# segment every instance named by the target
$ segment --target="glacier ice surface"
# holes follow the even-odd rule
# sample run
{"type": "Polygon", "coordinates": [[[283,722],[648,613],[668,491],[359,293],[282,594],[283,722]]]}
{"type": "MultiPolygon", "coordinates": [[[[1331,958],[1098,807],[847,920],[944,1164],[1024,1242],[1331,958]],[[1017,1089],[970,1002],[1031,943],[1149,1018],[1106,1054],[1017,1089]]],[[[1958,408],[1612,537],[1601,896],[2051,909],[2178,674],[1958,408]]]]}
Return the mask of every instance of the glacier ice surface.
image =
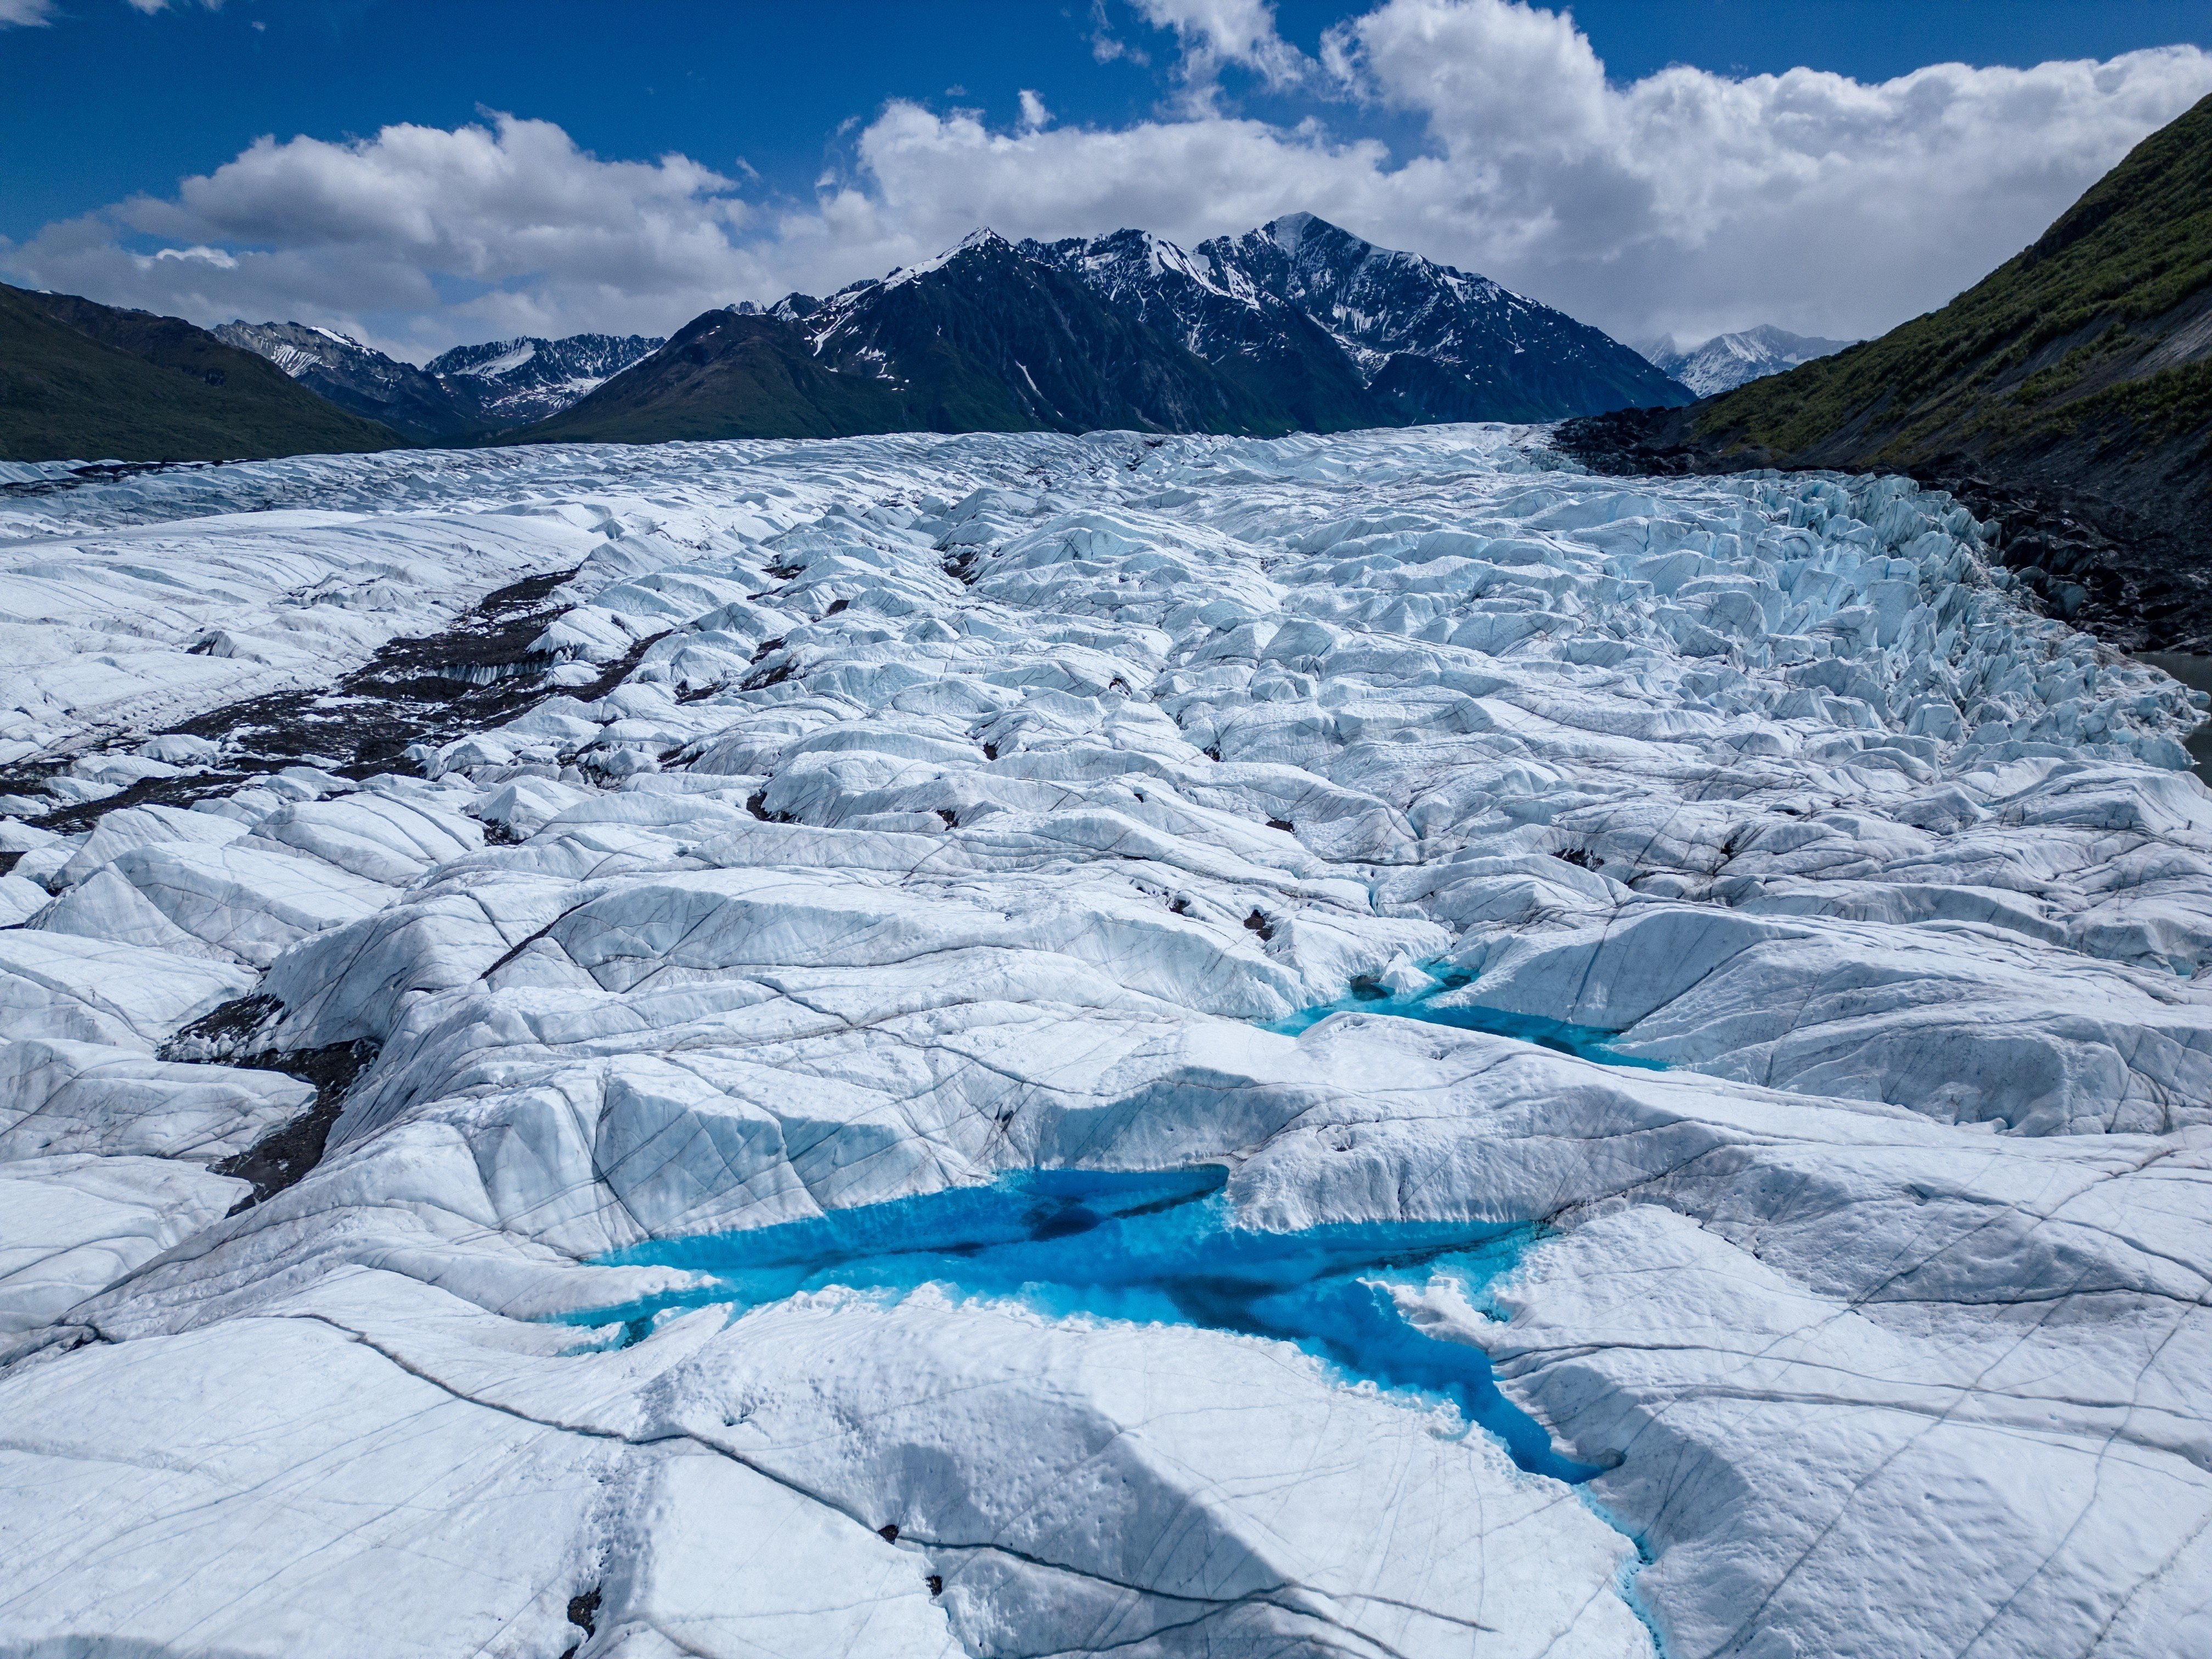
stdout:
{"type": "Polygon", "coordinates": [[[2212,1352],[2203,1310],[2212,1252],[2212,796],[2186,769],[2194,695],[2024,605],[1966,510],[1897,477],[1595,478],[1523,428],[1463,427],[1272,441],[1024,434],[313,458],[138,477],[0,503],[0,1655],[1071,1654],[2185,1654],[2212,1649],[2212,1352]],[[270,696],[324,694],[394,641],[434,641],[492,593],[534,580],[555,612],[514,659],[454,671],[527,690],[476,729],[418,741],[402,775],[349,750],[234,780],[270,696]]]}

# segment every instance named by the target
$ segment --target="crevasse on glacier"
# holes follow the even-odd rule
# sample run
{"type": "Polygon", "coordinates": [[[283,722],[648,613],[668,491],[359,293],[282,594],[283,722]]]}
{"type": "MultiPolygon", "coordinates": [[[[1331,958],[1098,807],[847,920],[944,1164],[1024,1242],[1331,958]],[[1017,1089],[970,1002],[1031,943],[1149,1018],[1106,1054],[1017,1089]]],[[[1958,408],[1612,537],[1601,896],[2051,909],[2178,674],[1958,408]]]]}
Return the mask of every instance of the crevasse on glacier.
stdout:
{"type": "Polygon", "coordinates": [[[2184,770],[2190,694],[2021,605],[1966,511],[1899,478],[1593,478],[1522,428],[1474,427],[1269,441],[1031,435],[341,457],[156,475],[0,502],[1,755],[21,779],[1,823],[0,1519],[0,1655],[802,1654],[2170,1655],[2212,1650],[2206,1153],[2212,1109],[2212,795],[2184,770]],[[330,757],[237,780],[279,705],[341,677],[529,577],[556,579],[558,612],[512,669],[545,693],[495,726],[418,745],[409,777],[330,757]],[[342,1103],[323,1154],[267,1149],[342,1103]]]}

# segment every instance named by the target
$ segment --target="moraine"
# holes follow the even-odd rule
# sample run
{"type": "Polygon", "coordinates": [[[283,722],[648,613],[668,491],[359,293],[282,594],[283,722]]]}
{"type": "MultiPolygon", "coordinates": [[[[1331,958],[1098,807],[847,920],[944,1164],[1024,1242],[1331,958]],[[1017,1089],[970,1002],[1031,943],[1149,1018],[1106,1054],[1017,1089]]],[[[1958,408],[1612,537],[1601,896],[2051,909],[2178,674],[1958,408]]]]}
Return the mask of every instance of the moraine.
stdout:
{"type": "Polygon", "coordinates": [[[2192,695],[2022,605],[1966,510],[1899,478],[1596,478],[1522,428],[1462,427],[1267,441],[1035,434],[325,458],[149,475],[3,501],[0,965],[0,1654],[1081,1654],[2175,1653],[2212,1646],[2211,1368],[2212,796],[2186,769],[2192,695]]]}

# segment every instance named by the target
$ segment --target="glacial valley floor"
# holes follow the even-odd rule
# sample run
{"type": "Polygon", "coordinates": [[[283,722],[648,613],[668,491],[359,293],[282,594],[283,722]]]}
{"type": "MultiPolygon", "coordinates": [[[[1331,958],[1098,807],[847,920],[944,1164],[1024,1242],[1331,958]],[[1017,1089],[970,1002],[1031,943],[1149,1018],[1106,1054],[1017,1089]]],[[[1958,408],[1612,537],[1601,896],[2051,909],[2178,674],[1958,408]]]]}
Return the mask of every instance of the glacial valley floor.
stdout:
{"type": "Polygon", "coordinates": [[[0,498],[0,1585],[5,1659],[1308,1655],[1410,1659],[2162,1656],[2212,1651],[2212,794],[2187,769],[2201,696],[2037,611],[1963,506],[1898,477],[1591,476],[1531,428],[1492,425],[1260,441],[1039,434],[392,453],[155,472],[0,498]]]}

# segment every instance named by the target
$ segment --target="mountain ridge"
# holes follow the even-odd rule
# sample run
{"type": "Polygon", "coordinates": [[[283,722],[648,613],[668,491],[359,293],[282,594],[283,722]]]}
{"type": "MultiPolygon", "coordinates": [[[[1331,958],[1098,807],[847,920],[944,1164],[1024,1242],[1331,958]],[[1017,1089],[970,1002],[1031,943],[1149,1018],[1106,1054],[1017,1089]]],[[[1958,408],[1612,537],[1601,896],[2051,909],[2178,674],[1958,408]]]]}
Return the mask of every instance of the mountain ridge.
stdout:
{"type": "Polygon", "coordinates": [[[237,459],[331,451],[372,451],[402,447],[405,441],[398,431],[343,410],[296,384],[273,364],[180,319],[108,306],[79,296],[42,293],[0,284],[0,459],[16,460],[110,459],[134,462],[237,459]]]}
{"type": "Polygon", "coordinates": [[[352,413],[381,422],[417,441],[435,446],[478,441],[498,431],[526,425],[555,414],[665,343],[659,338],[585,334],[555,340],[529,337],[456,347],[418,368],[336,330],[295,322],[251,324],[237,319],[210,331],[228,343],[261,355],[321,398],[352,413]]]}
{"type": "Polygon", "coordinates": [[[1483,277],[1410,252],[1381,248],[1309,213],[1296,212],[1236,238],[1213,238],[1197,251],[1215,266],[1304,312],[1328,331],[1360,368],[1371,392],[1413,424],[1439,420],[1547,420],[1607,406],[1686,401],[1681,389],[1627,348],[1595,329],[1483,277]]]}
{"type": "Polygon", "coordinates": [[[1715,336],[1692,347],[1679,347],[1670,335],[1638,349],[1647,359],[1701,397],[1714,395],[1845,349],[1856,342],[1796,335],[1771,325],[1760,325],[1715,336]]]}
{"type": "Polygon", "coordinates": [[[793,293],[764,308],[743,303],[726,313],[760,319],[741,329],[700,317],[678,332],[684,356],[647,358],[618,392],[602,388],[548,422],[509,435],[506,441],[650,441],[673,435],[791,436],[897,430],[1133,429],[1272,434],[1462,420],[1540,420],[1647,400],[1683,404],[1690,392],[1602,332],[1474,275],[1370,244],[1310,215],[1289,215],[1238,238],[1215,238],[1190,251],[1143,230],[1019,245],[982,228],[932,259],[851,284],[824,299],[793,293]],[[730,355],[725,372],[708,374],[702,353],[730,355]],[[796,368],[804,355],[821,374],[796,368]]]}
{"type": "Polygon", "coordinates": [[[501,428],[527,424],[556,414],[667,343],[665,337],[587,332],[560,337],[519,337],[453,348],[424,365],[424,372],[451,387],[464,380],[477,383],[476,407],[485,423],[501,428]]]}
{"type": "Polygon", "coordinates": [[[934,260],[845,289],[824,300],[791,295],[769,309],[730,307],[702,314],[629,374],[548,421],[508,435],[506,441],[656,441],[672,437],[805,437],[891,431],[1076,431],[1119,426],[1161,430],[1285,430],[1226,379],[1142,323],[1115,311],[1066,274],[1026,257],[994,233],[975,233],[934,260]]]}

